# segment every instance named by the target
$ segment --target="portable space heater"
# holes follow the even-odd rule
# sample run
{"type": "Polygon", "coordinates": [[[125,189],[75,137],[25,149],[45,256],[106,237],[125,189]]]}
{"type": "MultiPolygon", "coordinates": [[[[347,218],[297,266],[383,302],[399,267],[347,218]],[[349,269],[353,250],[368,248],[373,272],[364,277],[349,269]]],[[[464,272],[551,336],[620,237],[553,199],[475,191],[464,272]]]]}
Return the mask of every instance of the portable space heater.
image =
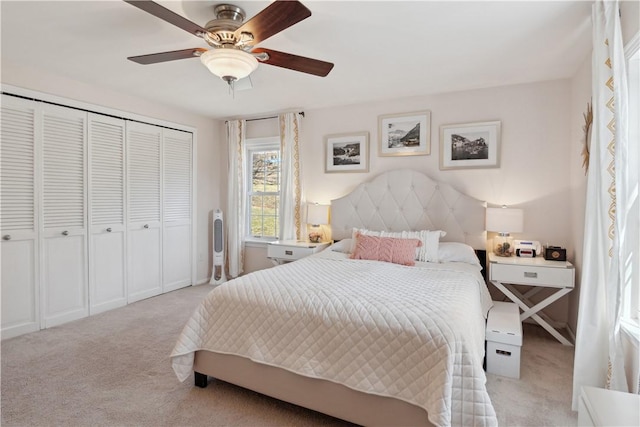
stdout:
{"type": "Polygon", "coordinates": [[[213,269],[210,284],[220,284],[226,281],[224,269],[224,243],[223,220],[223,213],[218,209],[214,212],[213,231],[213,269]]]}

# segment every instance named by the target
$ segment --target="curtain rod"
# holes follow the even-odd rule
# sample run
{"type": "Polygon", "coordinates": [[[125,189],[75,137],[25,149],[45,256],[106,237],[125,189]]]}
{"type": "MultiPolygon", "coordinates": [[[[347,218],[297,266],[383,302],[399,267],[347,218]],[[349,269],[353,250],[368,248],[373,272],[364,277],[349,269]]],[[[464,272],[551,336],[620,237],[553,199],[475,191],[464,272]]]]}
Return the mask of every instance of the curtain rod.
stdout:
{"type": "MultiPolygon", "coordinates": [[[[248,122],[253,121],[257,121],[271,119],[275,119],[279,117],[279,116],[275,115],[277,116],[272,116],[257,118],[246,119],[244,120],[248,122]]],[[[305,117],[305,115],[304,111],[297,112],[303,117],[305,117]]],[[[228,120],[226,120],[225,123],[228,123],[228,120]]]]}

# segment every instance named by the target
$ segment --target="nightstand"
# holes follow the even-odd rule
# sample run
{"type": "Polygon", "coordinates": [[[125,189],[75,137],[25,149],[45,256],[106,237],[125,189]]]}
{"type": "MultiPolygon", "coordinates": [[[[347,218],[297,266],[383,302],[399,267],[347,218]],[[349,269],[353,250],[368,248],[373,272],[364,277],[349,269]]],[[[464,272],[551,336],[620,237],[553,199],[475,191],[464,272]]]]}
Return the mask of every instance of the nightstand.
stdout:
{"type": "Polygon", "coordinates": [[[270,242],[267,246],[267,257],[269,258],[277,265],[297,260],[321,251],[329,246],[330,242],[314,243],[292,240],[284,240],[282,241],[270,242]]]}
{"type": "Polygon", "coordinates": [[[530,258],[512,257],[500,257],[490,252],[489,257],[489,276],[491,283],[495,286],[512,301],[518,305],[523,311],[520,315],[520,322],[530,317],[546,330],[564,345],[573,345],[550,324],[551,319],[540,311],[560,298],[573,290],[575,279],[575,270],[571,262],[561,261],[548,261],[541,257],[530,258]],[[534,303],[529,299],[545,288],[554,288],[558,290],[538,303],[534,303]],[[513,285],[525,285],[532,288],[522,293],[513,285]]]}

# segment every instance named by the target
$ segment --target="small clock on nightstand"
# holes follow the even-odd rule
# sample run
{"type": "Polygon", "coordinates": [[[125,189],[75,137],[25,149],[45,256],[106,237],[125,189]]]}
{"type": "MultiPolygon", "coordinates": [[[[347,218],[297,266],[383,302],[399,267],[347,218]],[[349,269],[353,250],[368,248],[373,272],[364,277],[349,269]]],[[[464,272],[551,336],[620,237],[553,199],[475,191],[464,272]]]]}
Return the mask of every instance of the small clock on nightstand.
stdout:
{"type": "Polygon", "coordinates": [[[281,241],[269,242],[267,249],[267,257],[273,261],[277,265],[297,260],[321,251],[328,247],[330,244],[329,242],[313,243],[303,241],[289,240],[285,240],[281,241]]]}

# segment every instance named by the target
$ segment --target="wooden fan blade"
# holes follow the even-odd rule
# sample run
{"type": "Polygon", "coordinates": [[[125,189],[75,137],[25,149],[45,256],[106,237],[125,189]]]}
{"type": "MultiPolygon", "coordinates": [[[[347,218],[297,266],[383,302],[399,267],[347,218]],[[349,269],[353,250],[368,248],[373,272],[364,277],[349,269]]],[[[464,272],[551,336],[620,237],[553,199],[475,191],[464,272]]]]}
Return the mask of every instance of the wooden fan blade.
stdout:
{"type": "Polygon", "coordinates": [[[264,9],[248,21],[235,31],[236,38],[239,38],[241,33],[248,32],[253,35],[253,40],[250,44],[255,45],[293,25],[311,16],[311,11],[298,1],[282,0],[277,0],[264,9]]]}
{"type": "Polygon", "coordinates": [[[176,26],[201,38],[207,31],[207,30],[183,17],[168,9],[152,1],[146,0],[122,0],[152,15],[176,26]]]}
{"type": "Polygon", "coordinates": [[[188,49],[173,51],[130,57],[126,58],[140,64],[145,65],[176,60],[191,58],[199,56],[196,52],[204,53],[208,49],[200,48],[191,48],[193,49],[188,49]]]}
{"type": "Polygon", "coordinates": [[[251,51],[251,53],[267,53],[270,57],[266,60],[260,62],[267,64],[297,71],[322,77],[325,77],[331,71],[335,64],[327,62],[295,55],[263,48],[256,48],[251,51]]]}

